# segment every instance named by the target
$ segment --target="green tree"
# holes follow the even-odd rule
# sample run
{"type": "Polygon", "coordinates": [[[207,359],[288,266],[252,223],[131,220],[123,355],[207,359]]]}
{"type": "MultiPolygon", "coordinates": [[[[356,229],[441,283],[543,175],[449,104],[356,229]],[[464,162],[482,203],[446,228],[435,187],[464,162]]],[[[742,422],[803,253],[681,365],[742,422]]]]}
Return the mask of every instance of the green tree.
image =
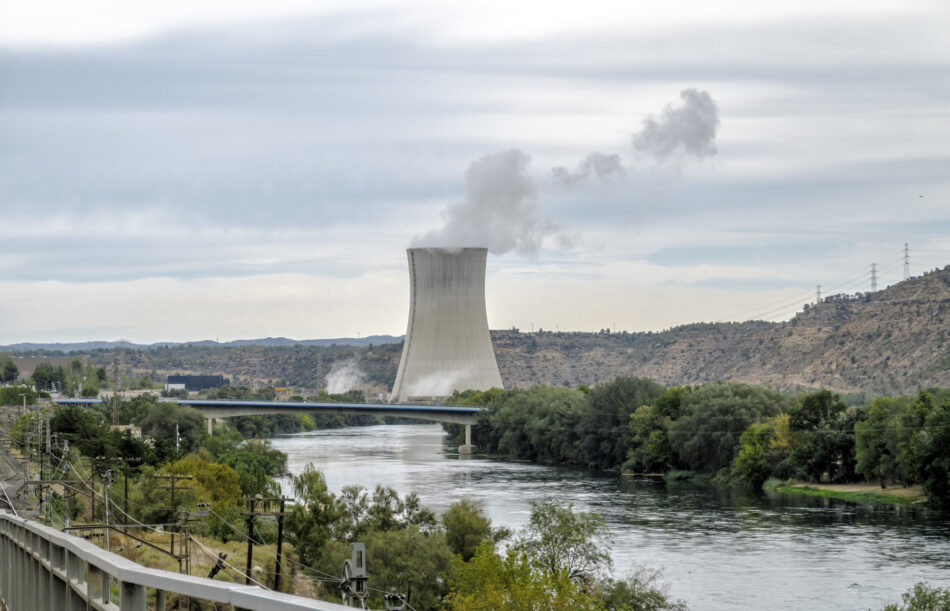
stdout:
{"type": "Polygon", "coordinates": [[[941,508],[950,508],[950,398],[947,398],[927,415],[923,429],[916,435],[913,446],[916,462],[919,466],[919,478],[930,503],[941,508]]]}
{"type": "Polygon", "coordinates": [[[464,561],[470,560],[474,555],[476,550],[483,542],[492,538],[491,522],[484,514],[480,506],[475,502],[469,499],[463,499],[451,505],[442,516],[442,523],[445,530],[446,541],[453,554],[460,555],[464,561]]]}
{"type": "Polygon", "coordinates": [[[65,384],[66,376],[65,370],[61,367],[55,367],[50,364],[45,362],[40,362],[36,367],[33,373],[32,377],[37,390],[42,390],[47,391],[55,389],[62,390],[65,384]]]}
{"type": "Polygon", "coordinates": [[[632,573],[622,580],[613,580],[609,579],[597,584],[597,591],[605,611],[686,611],[687,607],[683,602],[671,598],[669,591],[669,585],[662,580],[662,572],[638,565],[632,573]]]}
{"type": "Polygon", "coordinates": [[[947,611],[950,607],[950,589],[932,587],[924,582],[918,582],[913,588],[902,594],[902,604],[887,604],[882,611],[947,611]]]}
{"type": "MultiPolygon", "coordinates": [[[[405,528],[385,531],[371,531],[362,535],[361,539],[366,545],[366,560],[368,571],[367,587],[372,588],[367,600],[370,608],[382,608],[384,592],[406,595],[408,604],[417,609],[436,609],[448,589],[444,576],[450,569],[451,552],[442,533],[424,532],[417,526],[411,525],[405,528]]],[[[317,570],[330,574],[340,574],[344,560],[351,555],[349,544],[339,541],[330,541],[324,551],[317,570]]]]}
{"type": "Polygon", "coordinates": [[[206,434],[205,422],[201,412],[192,408],[172,403],[158,402],[148,407],[140,425],[144,434],[154,438],[156,452],[162,461],[176,459],[176,430],[179,438],[179,447],[178,454],[183,456],[198,448],[206,434]]]}
{"type": "Polygon", "coordinates": [[[689,469],[702,472],[716,472],[730,465],[737,452],[741,434],[753,423],[765,420],[787,410],[789,403],[783,396],[773,391],[744,384],[728,382],[717,382],[696,387],[682,396],[681,416],[671,424],[670,433],[671,449],[678,454],[679,461],[689,469]]]}
{"type": "Polygon", "coordinates": [[[589,403],[589,409],[579,424],[582,440],[580,445],[586,464],[594,469],[612,469],[620,467],[626,459],[631,447],[631,436],[630,426],[631,416],[640,406],[652,404],[664,391],[663,387],[650,380],[642,378],[625,378],[621,377],[610,383],[596,386],[587,396],[589,403]]]}
{"type": "Polygon", "coordinates": [[[878,480],[882,488],[886,486],[888,481],[900,481],[907,483],[913,476],[915,463],[912,457],[911,443],[918,424],[922,424],[918,407],[906,399],[896,399],[888,397],[878,397],[865,409],[866,419],[855,424],[856,471],[869,480],[878,480]]]}
{"type": "Polygon", "coordinates": [[[582,588],[580,584],[569,578],[566,571],[552,572],[542,569],[523,552],[510,547],[503,556],[497,553],[491,543],[485,542],[479,547],[471,560],[465,563],[458,555],[453,559],[448,584],[451,590],[445,599],[446,607],[454,611],[496,611],[500,610],[517,611],[592,611],[604,608],[593,593],[582,588]]]}
{"type": "Polygon", "coordinates": [[[572,504],[563,504],[556,501],[533,501],[529,523],[516,544],[517,549],[521,551],[542,570],[555,574],[564,572],[569,579],[588,582],[612,567],[609,547],[610,539],[605,520],[597,513],[575,512],[572,504]]]}
{"type": "Polygon", "coordinates": [[[818,427],[820,423],[831,420],[848,408],[839,395],[823,389],[819,391],[802,395],[799,399],[798,403],[790,408],[789,413],[792,428],[799,431],[812,430],[818,427]]]}
{"type": "Polygon", "coordinates": [[[334,495],[330,492],[323,474],[309,463],[301,473],[292,478],[294,494],[299,501],[291,506],[285,525],[291,542],[304,563],[312,565],[319,559],[324,548],[331,537],[331,527],[339,517],[339,505],[334,495]]]}
{"type": "Polygon", "coordinates": [[[282,452],[271,447],[270,440],[251,439],[242,442],[233,448],[218,455],[216,459],[235,470],[239,475],[241,488],[246,496],[264,495],[279,496],[280,492],[278,484],[272,479],[286,474],[286,464],[287,456],[282,452]]]}
{"type": "Polygon", "coordinates": [[[801,431],[802,439],[786,462],[784,472],[776,475],[782,478],[794,476],[816,482],[827,481],[834,483],[849,482],[856,480],[855,435],[855,424],[865,418],[865,412],[860,410],[846,410],[837,413],[821,421],[814,430],[801,431]]]}
{"type": "Polygon", "coordinates": [[[0,382],[7,383],[12,383],[16,382],[19,376],[19,369],[12,359],[7,358],[4,359],[0,368],[0,382]]]}

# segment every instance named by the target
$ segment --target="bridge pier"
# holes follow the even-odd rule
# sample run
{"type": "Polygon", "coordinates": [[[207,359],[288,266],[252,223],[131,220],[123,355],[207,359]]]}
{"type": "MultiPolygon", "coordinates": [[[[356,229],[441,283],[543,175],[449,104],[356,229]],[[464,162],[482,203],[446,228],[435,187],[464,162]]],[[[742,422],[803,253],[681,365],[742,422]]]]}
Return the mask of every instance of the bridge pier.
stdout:
{"type": "Polygon", "coordinates": [[[465,444],[460,446],[459,446],[458,450],[460,457],[465,456],[470,456],[474,453],[477,448],[471,442],[471,424],[465,424],[465,444]]]}
{"type": "Polygon", "coordinates": [[[215,420],[215,418],[209,416],[205,418],[207,425],[207,432],[210,437],[213,433],[213,427],[215,420]]]}

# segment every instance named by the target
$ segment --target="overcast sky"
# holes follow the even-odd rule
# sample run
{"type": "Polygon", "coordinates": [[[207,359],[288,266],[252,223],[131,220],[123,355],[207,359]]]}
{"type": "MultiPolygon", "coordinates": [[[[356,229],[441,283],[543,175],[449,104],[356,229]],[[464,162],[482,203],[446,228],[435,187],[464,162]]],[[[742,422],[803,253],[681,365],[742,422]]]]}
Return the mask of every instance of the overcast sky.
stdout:
{"type": "Polygon", "coordinates": [[[488,263],[487,300],[490,327],[651,330],[700,321],[788,318],[816,295],[869,290],[871,262],[878,264],[880,287],[902,279],[904,242],[909,243],[912,274],[950,262],[950,3],[937,1],[657,2],[307,2],[290,0],[209,2],[37,1],[2,3],[0,20],[0,343],[126,339],[141,342],[288,336],[296,339],[404,333],[409,308],[405,248],[437,238],[480,240],[472,226],[513,232],[480,245],[493,247],[488,263]]]}

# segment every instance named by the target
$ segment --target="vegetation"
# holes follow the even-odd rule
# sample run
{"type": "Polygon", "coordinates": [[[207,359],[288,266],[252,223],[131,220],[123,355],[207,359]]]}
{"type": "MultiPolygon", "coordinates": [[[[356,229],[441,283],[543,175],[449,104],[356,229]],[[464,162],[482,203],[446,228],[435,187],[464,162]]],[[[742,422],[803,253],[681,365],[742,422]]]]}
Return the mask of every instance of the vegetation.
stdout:
{"type": "MultiPolygon", "coordinates": [[[[909,486],[920,484],[931,505],[950,508],[950,392],[939,389],[922,390],[914,397],[877,397],[865,406],[848,407],[839,395],[823,389],[792,398],[769,390],[735,382],[717,382],[695,387],[677,386],[663,390],[648,380],[621,378],[614,382],[576,390],[555,387],[458,393],[451,398],[451,403],[486,406],[472,430],[474,443],[487,453],[551,464],[575,465],[604,470],[620,469],[640,473],[663,473],[675,478],[699,474],[721,482],[761,487],[767,479],[798,480],[818,485],[871,481],[909,486]]],[[[462,427],[445,425],[460,443],[462,427]]]]}
{"type": "Polygon", "coordinates": [[[882,611],[944,611],[950,608],[950,589],[933,587],[921,581],[902,595],[902,604],[887,604],[882,611]]]}
{"type": "MultiPolygon", "coordinates": [[[[611,383],[574,390],[558,387],[459,393],[452,398],[454,403],[486,406],[473,430],[474,442],[489,452],[535,461],[603,469],[706,475],[720,481],[756,486],[795,478],[815,485],[870,480],[881,483],[920,484],[934,505],[950,507],[950,392],[931,388],[912,397],[877,397],[864,406],[850,407],[835,393],[820,391],[792,397],[749,385],[727,382],[663,388],[648,380],[623,377],[611,383]]],[[[461,500],[437,518],[413,493],[403,496],[383,485],[370,490],[353,485],[331,493],[322,474],[311,466],[291,479],[297,501],[289,506],[283,530],[300,568],[316,576],[338,575],[354,541],[364,541],[373,564],[369,605],[379,608],[386,592],[402,593],[415,609],[682,609],[658,573],[642,567],[623,579],[613,579],[608,532],[601,516],[553,501],[534,503],[527,528],[516,534],[494,528],[477,503],[461,500]]],[[[189,525],[190,530],[222,545],[244,539],[246,498],[279,496],[276,478],[288,475],[286,456],[259,437],[317,425],[312,418],[292,416],[224,422],[208,437],[201,413],[190,408],[144,396],[120,402],[119,422],[141,427],[149,442],[111,427],[111,406],[57,408],[49,421],[54,443],[47,448],[34,412],[17,419],[10,438],[24,453],[52,457],[61,476],[67,466],[96,488],[108,471],[128,478],[128,488],[113,496],[128,506],[133,519],[152,524],[175,524],[180,510],[207,503],[208,515],[189,525]],[[167,477],[189,477],[178,481],[173,504],[167,477]]],[[[947,592],[920,584],[895,609],[930,609],[946,603],[947,592]]],[[[73,499],[69,517],[92,521],[104,519],[101,502],[73,499]]],[[[272,394],[273,389],[251,390],[239,386],[213,392],[238,397],[272,394]]],[[[254,533],[263,544],[275,540],[275,527],[263,519],[254,533]]],[[[18,403],[23,392],[31,403],[37,395],[23,387],[0,388],[18,403]]],[[[318,595],[335,600],[339,595],[333,583],[317,587],[318,595]]],[[[54,492],[54,512],[66,513],[62,495],[54,492]]],[[[461,427],[446,425],[461,437],[461,427]]]]}

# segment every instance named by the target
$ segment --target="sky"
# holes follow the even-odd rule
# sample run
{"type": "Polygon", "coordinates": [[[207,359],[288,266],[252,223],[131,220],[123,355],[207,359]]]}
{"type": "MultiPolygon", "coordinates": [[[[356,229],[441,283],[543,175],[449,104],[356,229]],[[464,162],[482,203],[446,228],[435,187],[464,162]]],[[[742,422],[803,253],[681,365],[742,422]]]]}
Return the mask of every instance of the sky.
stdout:
{"type": "Polygon", "coordinates": [[[881,288],[903,279],[906,242],[912,276],[950,262],[950,4],[944,1],[647,2],[438,2],[250,0],[200,2],[35,0],[0,5],[0,343],[127,339],[136,342],[224,340],[278,336],[302,339],[405,333],[409,295],[405,249],[413,245],[489,246],[486,299],[491,328],[648,331],[695,322],[788,318],[818,296],[870,290],[872,262],[881,288]]]}

